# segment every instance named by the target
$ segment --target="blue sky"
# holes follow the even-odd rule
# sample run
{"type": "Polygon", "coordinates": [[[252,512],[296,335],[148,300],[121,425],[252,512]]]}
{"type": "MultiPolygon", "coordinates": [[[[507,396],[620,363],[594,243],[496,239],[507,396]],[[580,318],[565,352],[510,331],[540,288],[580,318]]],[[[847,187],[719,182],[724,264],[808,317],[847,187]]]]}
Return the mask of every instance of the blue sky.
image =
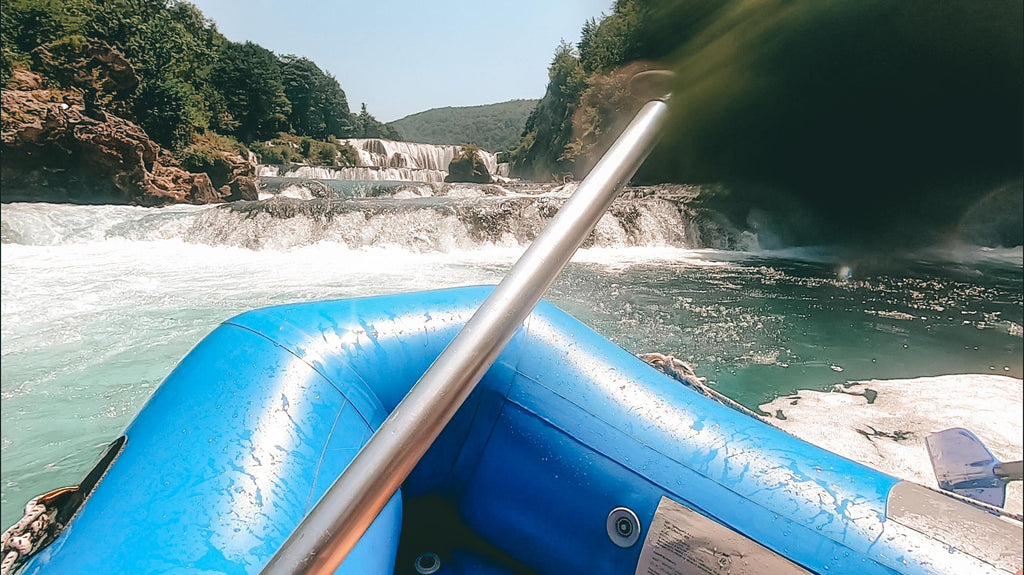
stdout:
{"type": "Polygon", "coordinates": [[[611,10],[612,0],[526,0],[501,2],[482,0],[361,0],[191,0],[233,41],[251,40],[279,54],[295,54],[309,58],[339,79],[354,112],[365,101],[369,111],[382,121],[391,121],[429,108],[486,104],[517,98],[540,98],[547,83],[547,67],[560,40],[576,43],[585,20],[611,10]]]}

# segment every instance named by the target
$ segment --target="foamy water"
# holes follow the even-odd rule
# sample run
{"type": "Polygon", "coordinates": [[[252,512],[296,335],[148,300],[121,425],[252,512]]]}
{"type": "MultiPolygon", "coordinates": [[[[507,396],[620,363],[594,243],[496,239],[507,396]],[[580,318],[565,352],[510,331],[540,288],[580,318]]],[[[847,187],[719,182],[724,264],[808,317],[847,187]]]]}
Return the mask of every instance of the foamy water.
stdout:
{"type": "MultiPolygon", "coordinates": [[[[107,443],[119,434],[178,360],[221,321],[252,308],[283,303],[498,282],[565,195],[558,190],[504,192],[495,188],[445,188],[433,196],[366,198],[339,202],[272,200],[246,206],[147,208],[3,204],[0,254],[2,335],[1,523],[11,525],[31,496],[78,481],[107,443]]],[[[966,249],[959,257],[917,258],[886,269],[846,261],[827,249],[779,253],[712,250],[723,242],[692,223],[685,207],[654,194],[621,203],[551,289],[548,298],[632,352],[661,351],[691,360],[720,390],[752,407],[803,389],[822,390],[846,381],[968,374],[1003,375],[1019,382],[1022,372],[1021,254],[966,249]]],[[[992,385],[997,397],[961,391],[960,402],[979,414],[981,405],[1020,414],[1018,383],[1016,407],[1011,406],[1012,390],[992,385]]],[[[917,389],[894,392],[911,401],[917,389]]]]}

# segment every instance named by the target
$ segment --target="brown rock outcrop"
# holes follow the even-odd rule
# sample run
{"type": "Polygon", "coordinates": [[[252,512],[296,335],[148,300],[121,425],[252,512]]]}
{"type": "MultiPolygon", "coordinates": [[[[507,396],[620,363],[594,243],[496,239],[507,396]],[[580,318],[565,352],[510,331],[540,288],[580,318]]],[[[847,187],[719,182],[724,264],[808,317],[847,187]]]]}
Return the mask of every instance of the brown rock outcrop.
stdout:
{"type": "Polygon", "coordinates": [[[449,174],[444,181],[450,183],[459,182],[478,183],[490,183],[492,178],[484,162],[479,153],[479,147],[464,145],[460,151],[455,154],[448,167],[449,174]]]}
{"type": "Polygon", "coordinates": [[[240,154],[225,150],[213,150],[214,161],[210,167],[205,170],[221,197],[228,201],[243,200],[257,200],[258,194],[255,178],[256,163],[249,158],[243,158],[240,154]]]}
{"type": "Polygon", "coordinates": [[[37,74],[25,69],[19,68],[13,70],[8,85],[11,89],[18,90],[40,90],[44,88],[42,78],[37,74]]]}
{"type": "Polygon", "coordinates": [[[70,36],[38,47],[32,51],[33,68],[61,86],[75,88],[82,92],[87,115],[93,115],[93,109],[101,108],[123,114],[124,98],[138,86],[139,79],[133,66],[119,51],[102,40],[77,36],[70,36]]]}
{"type": "MultiPolygon", "coordinates": [[[[168,152],[153,142],[138,125],[98,109],[86,115],[84,102],[76,93],[56,90],[3,90],[0,117],[0,144],[3,150],[0,178],[4,200],[23,199],[58,201],[117,201],[147,206],[155,206],[176,203],[206,203],[223,201],[233,193],[214,187],[208,174],[193,174],[180,169],[168,152]]],[[[32,85],[28,77],[21,79],[21,85],[32,85]]]]}

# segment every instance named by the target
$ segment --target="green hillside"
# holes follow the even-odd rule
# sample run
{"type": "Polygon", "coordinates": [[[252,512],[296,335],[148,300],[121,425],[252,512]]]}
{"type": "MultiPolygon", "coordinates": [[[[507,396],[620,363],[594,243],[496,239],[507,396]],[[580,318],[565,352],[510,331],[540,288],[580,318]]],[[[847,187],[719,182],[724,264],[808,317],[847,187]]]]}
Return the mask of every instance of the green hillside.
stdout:
{"type": "Polygon", "coordinates": [[[225,135],[247,145],[276,138],[280,134],[322,140],[334,137],[396,137],[362,105],[361,113],[352,114],[345,94],[335,77],[307,58],[287,54],[279,55],[255,43],[229,41],[195,5],[181,0],[5,0],[0,6],[0,87],[9,88],[17,71],[39,73],[46,88],[82,93],[86,108],[98,108],[140,125],[153,140],[167,148],[188,166],[198,150],[225,135]]]}
{"type": "Polygon", "coordinates": [[[526,120],[538,101],[524,99],[479,106],[437,108],[414,114],[387,124],[396,129],[405,141],[438,144],[472,144],[489,151],[505,151],[518,140],[526,120]]]}

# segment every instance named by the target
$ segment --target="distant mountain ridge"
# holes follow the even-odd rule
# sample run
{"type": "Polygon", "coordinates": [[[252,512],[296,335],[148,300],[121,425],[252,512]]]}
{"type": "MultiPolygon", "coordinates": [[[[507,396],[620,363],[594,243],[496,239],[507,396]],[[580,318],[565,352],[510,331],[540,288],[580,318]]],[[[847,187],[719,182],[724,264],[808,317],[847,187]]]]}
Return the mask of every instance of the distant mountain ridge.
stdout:
{"type": "Polygon", "coordinates": [[[537,104],[537,99],[519,99],[487,105],[436,108],[410,115],[389,123],[406,141],[436,144],[473,144],[490,151],[505,151],[517,142],[529,115],[537,104]]]}

